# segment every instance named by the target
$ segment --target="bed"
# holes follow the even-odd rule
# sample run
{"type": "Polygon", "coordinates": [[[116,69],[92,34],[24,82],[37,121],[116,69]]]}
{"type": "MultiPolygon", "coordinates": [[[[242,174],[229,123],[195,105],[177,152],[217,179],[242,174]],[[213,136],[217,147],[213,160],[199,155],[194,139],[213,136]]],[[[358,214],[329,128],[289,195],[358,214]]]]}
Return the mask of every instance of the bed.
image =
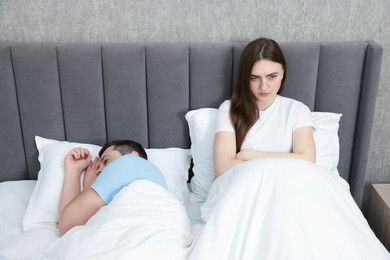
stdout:
{"type": "MultiPolygon", "coordinates": [[[[211,150],[213,137],[212,126],[218,106],[231,95],[240,55],[245,44],[215,43],[150,43],[146,44],[128,43],[0,43],[0,119],[2,123],[0,130],[0,201],[0,257],[12,259],[40,258],[69,259],[73,257],[102,259],[135,257],[141,259],[213,259],[203,254],[207,249],[205,233],[212,237],[216,230],[210,229],[203,233],[205,220],[210,218],[214,202],[207,201],[209,192],[216,194],[221,191],[213,186],[211,150]],[[167,180],[168,194],[147,183],[139,182],[118,194],[117,207],[130,197],[140,198],[132,201],[134,208],[140,208],[144,218],[131,219],[131,224],[116,207],[99,212],[87,228],[72,230],[71,235],[59,239],[56,230],[56,202],[61,184],[61,157],[74,146],[87,146],[95,155],[104,143],[116,139],[133,139],[141,143],[147,150],[149,159],[160,168],[167,180]],[[118,235],[118,239],[111,243],[96,235],[97,225],[107,222],[103,234],[118,235]],[[134,239],[134,234],[138,234],[137,241],[121,240],[125,234],[134,239]],[[99,250],[87,246],[98,241],[99,250]],[[154,191],[145,195],[143,189],[154,191]],[[128,228],[127,233],[115,234],[128,228]],[[74,240],[77,236],[85,239],[74,240]],[[150,207],[143,207],[147,202],[150,207]]],[[[383,49],[375,42],[354,42],[280,43],[287,60],[288,72],[283,95],[304,102],[313,112],[313,118],[318,124],[316,145],[323,157],[317,159],[348,192],[346,199],[356,213],[372,248],[387,258],[387,252],[373,234],[359,209],[363,200],[368,152],[383,49]]],[[[245,246],[241,246],[222,259],[251,259],[252,255],[243,255],[245,246]]],[[[128,217],[141,214],[128,209],[128,217]]]]}

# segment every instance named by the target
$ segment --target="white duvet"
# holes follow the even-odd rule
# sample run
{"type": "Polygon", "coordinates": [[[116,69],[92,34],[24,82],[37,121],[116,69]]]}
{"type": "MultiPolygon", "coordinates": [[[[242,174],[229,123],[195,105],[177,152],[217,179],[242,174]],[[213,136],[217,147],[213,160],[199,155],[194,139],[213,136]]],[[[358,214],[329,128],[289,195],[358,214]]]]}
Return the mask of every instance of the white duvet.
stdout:
{"type": "Polygon", "coordinates": [[[136,259],[150,259],[177,260],[186,259],[192,240],[191,229],[185,208],[172,194],[156,184],[145,180],[141,180],[132,183],[120,191],[114,198],[110,204],[102,208],[83,226],[79,226],[72,229],[59,239],[57,230],[46,230],[40,229],[27,232],[20,237],[10,246],[0,251],[0,259],[136,259]]]}
{"type": "MultiPolygon", "coordinates": [[[[122,190],[109,205],[104,207],[84,226],[76,227],[59,239],[57,229],[41,229],[33,230],[23,233],[14,231],[13,225],[1,229],[3,235],[13,233],[10,241],[4,239],[0,251],[0,259],[127,259],[212,260],[303,259],[369,259],[390,259],[389,254],[370,229],[365,219],[350,194],[348,184],[340,177],[305,161],[290,159],[258,159],[239,165],[214,181],[207,200],[201,210],[204,223],[192,236],[188,218],[184,208],[174,196],[157,185],[147,181],[137,181],[122,190]]],[[[1,216],[17,213],[6,209],[1,216]]],[[[19,215],[16,225],[20,225],[23,214],[19,215]]],[[[13,193],[13,189],[6,192],[7,196],[13,193]]],[[[2,218],[1,223],[9,218],[2,218]]]]}
{"type": "Polygon", "coordinates": [[[190,245],[192,241],[191,230],[185,209],[172,194],[168,192],[158,185],[148,181],[136,181],[119,192],[108,206],[104,207],[88,221],[86,225],[74,228],[50,245],[45,255],[45,259],[164,259],[168,260],[177,259],[185,259],[190,245]]]}
{"type": "Polygon", "coordinates": [[[189,259],[251,260],[258,259],[266,260],[285,259],[355,259],[390,259],[388,252],[375,236],[350,194],[348,184],[341,178],[313,164],[298,159],[257,159],[237,166],[215,180],[212,186],[205,204],[202,207],[202,217],[206,224],[202,228],[194,243],[189,259]]]}

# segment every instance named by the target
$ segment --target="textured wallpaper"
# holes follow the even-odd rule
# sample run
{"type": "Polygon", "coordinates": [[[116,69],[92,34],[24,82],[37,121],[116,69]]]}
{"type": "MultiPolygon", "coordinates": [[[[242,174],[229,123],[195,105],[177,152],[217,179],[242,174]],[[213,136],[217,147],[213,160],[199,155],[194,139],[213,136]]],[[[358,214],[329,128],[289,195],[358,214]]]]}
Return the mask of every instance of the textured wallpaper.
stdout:
{"type": "Polygon", "coordinates": [[[211,0],[118,0],[114,1],[104,0],[0,0],[0,41],[23,42],[194,42],[245,42],[260,36],[270,37],[278,41],[305,41],[372,40],[382,45],[384,49],[383,63],[369,156],[367,182],[390,182],[390,131],[383,131],[390,128],[390,70],[390,19],[388,14],[390,10],[390,0],[367,1],[363,0],[280,0],[266,1],[244,0],[237,1],[211,0]]]}

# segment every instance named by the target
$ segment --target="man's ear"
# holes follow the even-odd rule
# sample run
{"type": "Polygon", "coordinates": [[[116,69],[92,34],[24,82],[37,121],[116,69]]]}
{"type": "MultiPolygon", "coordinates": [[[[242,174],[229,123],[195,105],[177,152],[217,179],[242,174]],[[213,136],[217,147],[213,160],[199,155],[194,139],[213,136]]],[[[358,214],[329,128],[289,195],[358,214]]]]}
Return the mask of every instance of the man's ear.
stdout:
{"type": "Polygon", "coordinates": [[[139,158],[139,153],[135,151],[132,151],[130,154],[134,156],[138,156],[139,158]]]}

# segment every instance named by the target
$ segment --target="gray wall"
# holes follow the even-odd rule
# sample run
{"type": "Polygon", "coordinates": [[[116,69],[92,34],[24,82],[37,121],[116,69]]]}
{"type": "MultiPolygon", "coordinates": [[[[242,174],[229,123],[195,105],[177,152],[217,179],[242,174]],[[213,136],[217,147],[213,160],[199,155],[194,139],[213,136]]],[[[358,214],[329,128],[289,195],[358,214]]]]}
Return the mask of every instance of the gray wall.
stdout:
{"type": "MultiPolygon", "coordinates": [[[[23,42],[194,42],[246,42],[260,36],[270,37],[278,41],[303,41],[374,40],[384,47],[382,71],[369,156],[367,183],[376,182],[390,182],[390,130],[390,118],[387,113],[390,109],[390,15],[390,0],[341,0],[337,1],[327,0],[280,0],[266,1],[244,0],[235,1],[211,0],[164,0],[119,0],[115,1],[103,0],[18,0],[0,0],[0,41],[23,42]]],[[[370,189],[366,189],[366,198],[370,189]]]]}

